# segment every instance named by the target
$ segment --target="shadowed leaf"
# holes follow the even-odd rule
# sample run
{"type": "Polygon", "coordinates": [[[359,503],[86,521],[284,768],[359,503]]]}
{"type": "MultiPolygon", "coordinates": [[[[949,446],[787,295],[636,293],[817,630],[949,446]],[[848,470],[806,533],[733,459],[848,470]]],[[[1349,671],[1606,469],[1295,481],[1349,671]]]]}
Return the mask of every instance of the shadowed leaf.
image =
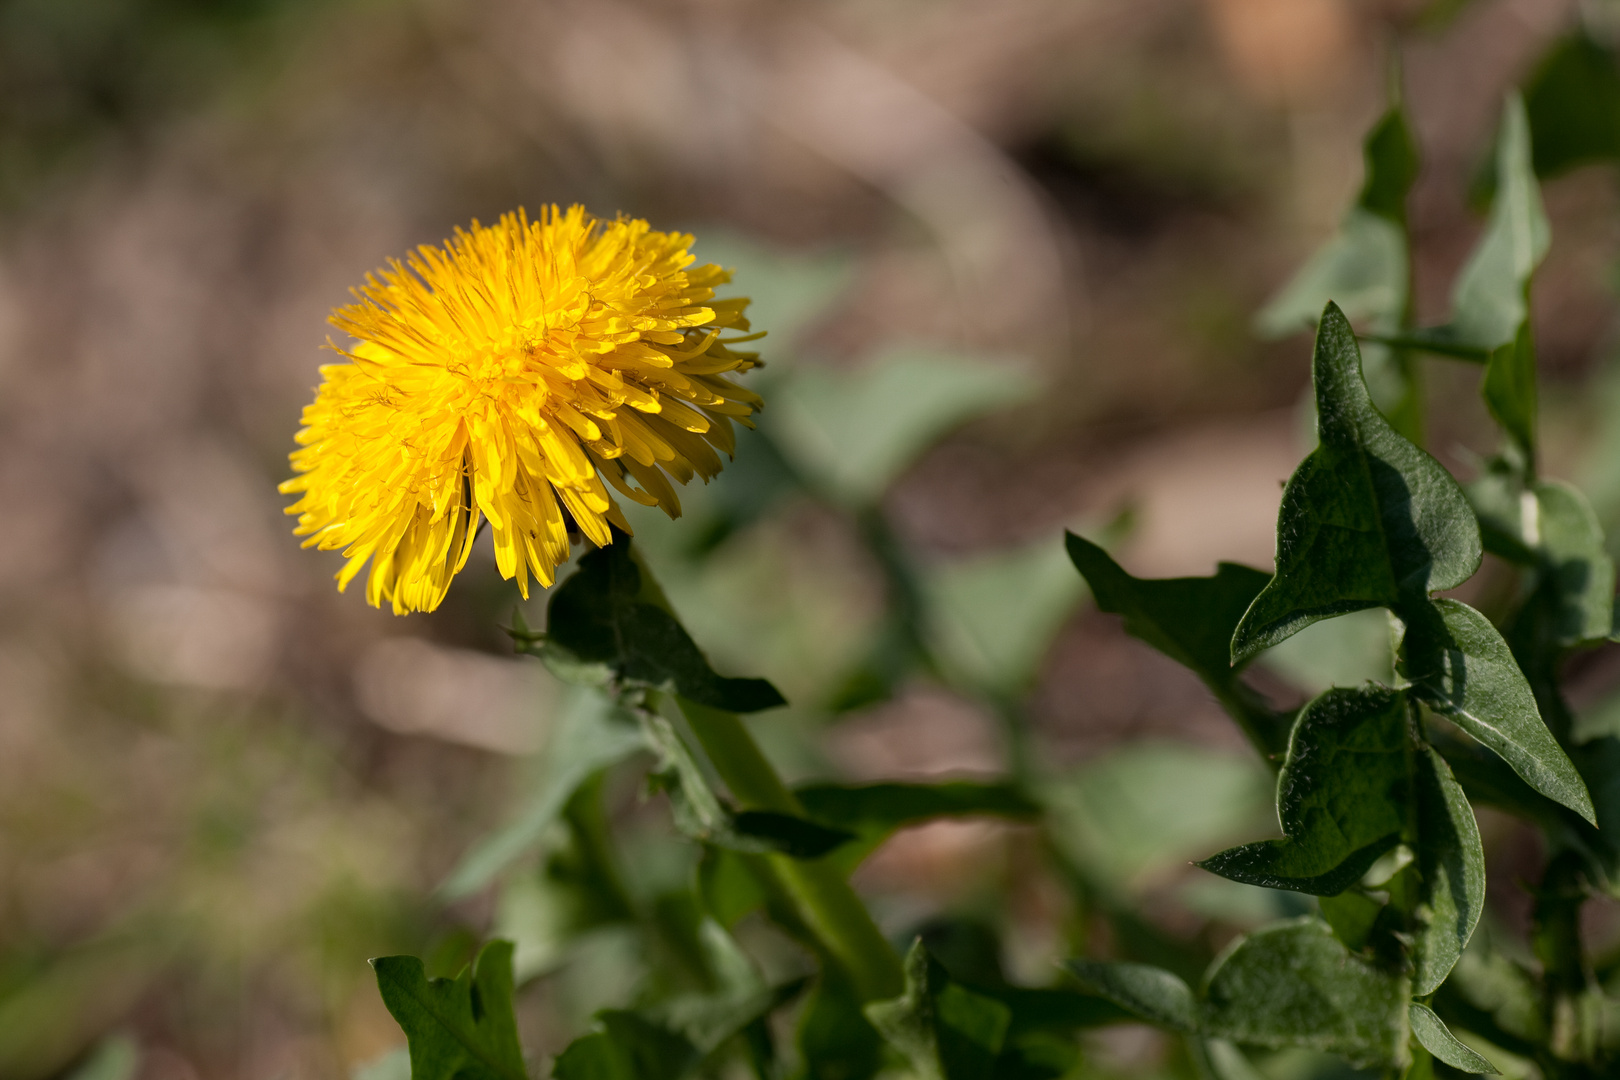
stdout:
{"type": "Polygon", "coordinates": [[[868,1004],[864,1012],[875,1028],[906,1058],[919,1080],[989,1080],[1012,1018],[1008,1007],[995,999],[970,990],[951,980],[941,965],[931,957],[919,939],[906,956],[906,989],[900,998],[868,1004]]]}
{"type": "Polygon", "coordinates": [[[1191,990],[1183,980],[1170,972],[1149,965],[1133,963],[1103,963],[1081,960],[1069,960],[1065,966],[1088,989],[1145,1021],[1177,1032],[1192,1033],[1198,1028],[1197,1005],[1191,990]]]}
{"type": "Polygon", "coordinates": [[[1405,726],[1406,694],[1371,686],[1359,690],[1333,688],[1307,704],[1296,721],[1286,761],[1278,777],[1277,811],[1286,838],[1250,844],[1224,851],[1198,864],[1202,868],[1243,883],[1329,896],[1338,894],[1359,880],[1377,858],[1396,844],[1405,822],[1408,787],[1405,726]]]}
{"type": "Polygon", "coordinates": [[[1483,910],[1486,886],[1483,848],[1473,810],[1444,760],[1433,748],[1423,747],[1418,754],[1416,780],[1419,840],[1416,855],[1421,878],[1423,902],[1414,944],[1414,993],[1420,997],[1433,993],[1450,973],[1473,934],[1483,910]]]}
{"type": "Polygon", "coordinates": [[[1278,520],[1277,573],[1244,615],[1231,641],[1231,659],[1238,663],[1320,619],[1371,607],[1393,607],[1400,598],[1455,587],[1472,575],[1483,556],[1477,523],[1461,490],[1439,462],[1395,432],[1372,403],[1361,375],[1356,340],[1343,314],[1330,304],[1319,327],[1313,364],[1320,443],[1287,483],[1278,520]]]}
{"type": "Polygon", "coordinates": [[[404,1031],[409,1045],[412,1080],[527,1080],[513,1013],[512,944],[494,940],[483,947],[475,960],[454,979],[427,979],[422,961],[412,956],[381,957],[371,961],[385,1005],[404,1031]]]}

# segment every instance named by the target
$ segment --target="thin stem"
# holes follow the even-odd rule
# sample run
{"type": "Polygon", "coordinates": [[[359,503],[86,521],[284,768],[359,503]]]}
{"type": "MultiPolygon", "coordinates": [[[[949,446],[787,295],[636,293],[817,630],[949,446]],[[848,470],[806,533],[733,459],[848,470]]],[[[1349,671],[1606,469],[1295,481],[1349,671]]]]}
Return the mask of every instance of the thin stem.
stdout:
{"type": "MultiPolygon", "coordinates": [[[[773,854],[765,860],[802,919],[826,953],[848,973],[863,1001],[898,996],[903,988],[903,974],[898,957],[856,893],[836,867],[824,859],[802,860],[773,854]]],[[[678,699],[680,708],[721,779],[744,807],[802,815],[803,809],[759,749],[751,734],[736,715],[678,699]]]]}

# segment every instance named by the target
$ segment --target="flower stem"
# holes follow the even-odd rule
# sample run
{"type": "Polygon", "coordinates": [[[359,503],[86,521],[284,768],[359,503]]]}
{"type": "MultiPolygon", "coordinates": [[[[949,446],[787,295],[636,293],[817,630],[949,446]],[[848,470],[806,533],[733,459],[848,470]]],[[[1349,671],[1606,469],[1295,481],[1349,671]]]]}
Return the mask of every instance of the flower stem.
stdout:
{"type": "MultiPolygon", "coordinates": [[[[825,859],[805,860],[772,854],[765,861],[826,955],[848,974],[862,999],[869,1001],[898,996],[904,987],[900,960],[843,874],[825,859]]],[[[804,810],[764,756],[750,733],[736,715],[678,699],[682,712],[715,769],[740,804],[747,808],[802,815],[804,810]]]]}
{"type": "MultiPolygon", "coordinates": [[[[841,871],[825,859],[805,860],[770,854],[763,862],[826,958],[844,970],[864,1002],[897,996],[902,992],[904,979],[899,958],[841,871]]],[[[677,703],[717,774],[744,809],[766,810],[803,816],[802,806],[771,765],[742,721],[736,715],[676,697],[677,703]]],[[[641,573],[641,599],[675,613],[639,552],[632,546],[631,553],[641,573]]]]}

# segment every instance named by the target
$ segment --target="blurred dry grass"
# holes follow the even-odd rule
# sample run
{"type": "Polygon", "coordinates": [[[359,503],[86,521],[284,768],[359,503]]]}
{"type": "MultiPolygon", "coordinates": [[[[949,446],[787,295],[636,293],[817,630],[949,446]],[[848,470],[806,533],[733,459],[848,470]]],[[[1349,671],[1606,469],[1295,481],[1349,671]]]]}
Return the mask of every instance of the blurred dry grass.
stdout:
{"type": "MultiPolygon", "coordinates": [[[[856,283],[798,342],[796,363],[845,364],[882,342],[914,341],[1032,359],[1049,387],[1034,406],[962,430],[902,479],[887,504],[902,534],[938,559],[1025,541],[1134,502],[1141,522],[1124,561],[1143,574],[1205,573],[1217,557],[1266,564],[1278,485],[1295,463],[1305,343],[1255,344],[1249,314],[1329,229],[1359,180],[1358,138],[1381,105],[1386,41],[1414,5],[1383,0],[848,0],[815,4],[725,0],[382,0],[185,4],[0,2],[1,56],[58,48],[58,64],[0,76],[0,143],[11,155],[0,235],[0,1019],[0,1075],[28,1080],[61,1073],[105,1031],[134,1031],[145,1049],[142,1078],[338,1076],[398,1041],[361,961],[383,950],[457,948],[456,928],[487,929],[487,903],[435,911],[428,893],[523,783],[522,751],[541,739],[549,686],[512,658],[495,627],[516,601],[488,562],[471,568],[442,612],[401,621],[331,589],[335,557],[299,553],[274,488],[318,363],[326,312],[384,258],[516,205],[576,201],[674,226],[721,228],[788,251],[846,251],[856,283]],[[80,15],[140,41],[72,52],[80,15]]],[[[1434,315],[1477,227],[1463,199],[1502,92],[1571,14],[1560,0],[1479,0],[1448,30],[1415,37],[1405,56],[1408,93],[1428,162],[1413,205],[1421,304],[1434,315]]],[[[1146,733],[1223,744],[1233,738],[1196,683],[1089,613],[1059,636],[1033,703],[1046,737],[1070,759],[1146,733]]],[[[1582,393],[1610,330],[1616,203],[1612,176],[1586,173],[1548,187],[1557,243],[1538,293],[1554,472],[1579,460],[1594,403],[1582,393]]],[[[1000,750],[971,709],[922,689],[896,706],[835,728],[825,758],[858,776],[995,768],[1000,750]]],[[[942,904],[998,835],[918,836],[871,868],[869,886],[922,892],[914,907],[942,904]]],[[[840,526],[807,511],[779,539],[791,564],[855,577],[842,591],[858,624],[867,577],[840,526]]],[[[1488,446],[1477,407],[1437,432],[1438,453],[1488,446]]],[[[1472,382],[1441,374],[1434,394],[1473,402],[1472,382]]]]}

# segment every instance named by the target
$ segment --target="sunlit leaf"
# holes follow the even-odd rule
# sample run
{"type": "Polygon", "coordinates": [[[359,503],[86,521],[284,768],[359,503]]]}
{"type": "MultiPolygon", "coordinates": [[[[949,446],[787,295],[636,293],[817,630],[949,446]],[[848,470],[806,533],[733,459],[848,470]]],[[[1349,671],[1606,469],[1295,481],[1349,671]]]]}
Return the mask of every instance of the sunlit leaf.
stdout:
{"type": "Polygon", "coordinates": [[[1235,942],[1209,972],[1200,1028],[1206,1033],[1242,1044],[1267,1047],[1303,1047],[1339,1054],[1358,1065],[1399,1065],[1405,1061],[1408,1024],[1409,981],[1349,952],[1320,919],[1306,918],[1260,930],[1235,942]]]}
{"type": "Polygon", "coordinates": [[[1409,1017],[1412,1033],[1423,1047],[1440,1060],[1466,1073],[1484,1074],[1497,1072],[1491,1063],[1454,1036],[1439,1017],[1428,1006],[1414,1001],[1409,1007],[1409,1017]]]}
{"type": "Polygon", "coordinates": [[[1357,690],[1338,688],[1327,691],[1304,707],[1296,722],[1286,761],[1278,778],[1277,807],[1285,838],[1250,844],[1224,851],[1198,864],[1205,869],[1247,884],[1334,896],[1358,881],[1378,857],[1397,843],[1405,823],[1408,794],[1406,751],[1406,696],[1399,692],[1371,686],[1357,690]]]}
{"type": "Polygon", "coordinates": [[[493,940],[481,949],[476,959],[454,979],[427,979],[422,961],[414,956],[381,957],[371,961],[385,1005],[406,1034],[410,1052],[412,1080],[528,1080],[513,1015],[512,944],[493,940]]]}
{"type": "MultiPolygon", "coordinates": [[[[1483,910],[1486,887],[1483,847],[1472,807],[1445,762],[1435,750],[1425,747],[1418,752],[1415,784],[1419,841],[1416,853],[1422,884],[1422,903],[1414,943],[1414,993],[1420,997],[1433,993],[1448,976],[1472,936],[1483,910]]],[[[1450,1062],[1425,1041],[1427,1049],[1450,1062]]]]}
{"type": "Polygon", "coordinates": [[[903,1055],[919,1080],[989,1080],[1012,1018],[1006,1005],[954,982],[919,941],[913,945],[905,960],[906,985],[901,998],[868,1004],[864,1011],[874,1027],[903,1055]]]}
{"type": "Polygon", "coordinates": [[[1456,600],[1444,599],[1412,605],[1401,612],[1405,625],[1402,671],[1420,697],[1502,758],[1532,787],[1591,821],[1595,820],[1591,798],[1572,762],[1545,725],[1528,682],[1502,636],[1482,614],[1456,600]]]}
{"type": "Polygon", "coordinates": [[[1313,366],[1317,405],[1319,445],[1299,467],[1285,489],[1278,520],[1277,573],[1244,615],[1231,641],[1231,659],[1241,661],[1321,619],[1371,607],[1393,607],[1401,598],[1456,587],[1475,572],[1482,556],[1478,525],[1460,488],[1439,462],[1395,432],[1372,404],[1362,378],[1355,338],[1343,314],[1330,304],[1319,326],[1313,366]]]}

